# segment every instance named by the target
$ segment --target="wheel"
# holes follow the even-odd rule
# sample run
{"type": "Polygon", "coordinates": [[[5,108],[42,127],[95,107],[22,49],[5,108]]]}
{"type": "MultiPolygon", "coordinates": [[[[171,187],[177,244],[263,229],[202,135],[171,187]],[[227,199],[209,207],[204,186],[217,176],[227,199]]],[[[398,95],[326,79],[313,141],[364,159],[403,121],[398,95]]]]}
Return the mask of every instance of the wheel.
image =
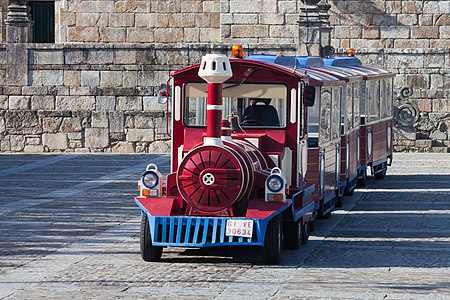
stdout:
{"type": "Polygon", "coordinates": [[[384,167],[381,172],[379,172],[375,174],[374,175],[375,178],[378,179],[384,179],[386,175],[387,169],[387,167],[384,167]]]}
{"type": "Polygon", "coordinates": [[[366,185],[366,171],[363,171],[363,175],[362,173],[363,177],[362,178],[358,178],[357,182],[357,186],[360,187],[365,187],[366,185]]]}
{"type": "Polygon", "coordinates": [[[141,256],[144,261],[159,261],[161,258],[163,250],[163,247],[155,246],[152,245],[149,224],[147,214],[143,213],[141,218],[140,239],[140,248],[141,256]]]}
{"type": "Polygon", "coordinates": [[[299,219],[297,222],[285,222],[283,225],[283,238],[284,248],[290,250],[295,250],[299,249],[302,238],[302,234],[301,223],[299,219]]]}
{"type": "Polygon", "coordinates": [[[343,197],[341,196],[337,196],[336,201],[335,207],[342,207],[343,203],[343,197]]]}
{"type": "Polygon", "coordinates": [[[265,236],[264,241],[264,245],[262,251],[263,263],[270,265],[278,264],[281,260],[282,246],[282,231],[281,216],[279,215],[274,218],[269,222],[265,236]]]}
{"type": "Polygon", "coordinates": [[[307,244],[310,233],[309,227],[309,223],[308,222],[304,222],[306,223],[302,226],[301,243],[303,245],[307,244]]]}
{"type": "Polygon", "coordinates": [[[348,191],[347,187],[344,192],[344,195],[347,196],[353,196],[354,194],[354,188],[349,191],[348,191]]]}
{"type": "Polygon", "coordinates": [[[330,211],[322,216],[323,219],[330,219],[332,211],[330,209],[330,211]]]}
{"type": "Polygon", "coordinates": [[[315,231],[315,226],[316,228],[315,224],[315,220],[310,220],[309,223],[309,229],[310,233],[315,231]]]}

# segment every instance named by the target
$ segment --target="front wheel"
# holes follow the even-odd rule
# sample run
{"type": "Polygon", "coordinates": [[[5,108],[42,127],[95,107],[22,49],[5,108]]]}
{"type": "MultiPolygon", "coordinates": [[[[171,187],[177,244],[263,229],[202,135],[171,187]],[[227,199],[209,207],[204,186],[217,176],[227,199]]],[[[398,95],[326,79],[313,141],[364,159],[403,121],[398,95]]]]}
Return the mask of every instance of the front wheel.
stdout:
{"type": "Polygon", "coordinates": [[[291,250],[295,250],[299,249],[301,241],[302,241],[302,230],[301,221],[299,220],[296,222],[287,222],[283,223],[283,240],[285,249],[291,250]]]}
{"type": "Polygon", "coordinates": [[[159,261],[161,258],[163,250],[163,247],[155,246],[152,245],[152,241],[151,236],[149,224],[147,214],[143,213],[141,218],[140,237],[140,248],[141,256],[144,261],[150,261],[152,262],[159,261]]]}
{"type": "Polygon", "coordinates": [[[281,261],[282,245],[282,227],[281,216],[279,215],[270,220],[269,222],[265,236],[264,241],[264,245],[262,251],[263,263],[268,265],[272,265],[277,264],[281,261]]]}
{"type": "Polygon", "coordinates": [[[381,172],[379,172],[375,174],[374,175],[375,178],[378,179],[384,179],[386,175],[387,169],[387,167],[384,167],[381,172]]]}

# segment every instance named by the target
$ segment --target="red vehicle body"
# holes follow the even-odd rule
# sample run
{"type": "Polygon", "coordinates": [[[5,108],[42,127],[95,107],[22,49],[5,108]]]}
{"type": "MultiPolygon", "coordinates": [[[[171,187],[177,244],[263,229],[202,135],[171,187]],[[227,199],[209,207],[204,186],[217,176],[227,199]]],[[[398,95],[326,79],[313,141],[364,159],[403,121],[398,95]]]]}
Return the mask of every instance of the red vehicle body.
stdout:
{"type": "MultiPolygon", "coordinates": [[[[351,192],[360,169],[359,145],[370,139],[376,141],[383,130],[378,123],[370,122],[360,132],[359,113],[355,113],[358,91],[355,87],[357,82],[365,82],[358,64],[352,72],[349,66],[326,68],[322,57],[287,57],[271,55],[254,55],[246,59],[229,59],[225,56],[212,54],[204,56],[201,63],[172,73],[171,171],[164,180],[156,165],[150,164],[138,183],[141,194],[134,199],[142,211],[141,234],[141,255],[146,262],[160,260],[164,247],[256,246],[261,248],[263,263],[274,264],[280,262],[282,249],[296,249],[307,240],[316,217],[328,217],[345,188],[351,192]],[[340,121],[347,116],[341,109],[341,105],[348,106],[346,101],[351,102],[351,127],[340,121]]],[[[381,151],[375,146],[370,154],[372,169],[379,165],[373,165],[381,151]]],[[[393,146],[387,142],[379,148],[393,146]]]]}

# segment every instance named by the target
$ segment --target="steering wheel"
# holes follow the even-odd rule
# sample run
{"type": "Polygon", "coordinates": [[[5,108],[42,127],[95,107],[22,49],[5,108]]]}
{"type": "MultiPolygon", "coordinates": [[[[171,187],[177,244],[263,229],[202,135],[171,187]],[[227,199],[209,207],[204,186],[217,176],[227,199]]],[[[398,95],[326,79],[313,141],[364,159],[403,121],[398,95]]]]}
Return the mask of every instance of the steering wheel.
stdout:
{"type": "Polygon", "coordinates": [[[263,126],[266,125],[262,122],[258,120],[254,119],[245,119],[247,120],[243,120],[240,124],[242,126],[263,126]]]}

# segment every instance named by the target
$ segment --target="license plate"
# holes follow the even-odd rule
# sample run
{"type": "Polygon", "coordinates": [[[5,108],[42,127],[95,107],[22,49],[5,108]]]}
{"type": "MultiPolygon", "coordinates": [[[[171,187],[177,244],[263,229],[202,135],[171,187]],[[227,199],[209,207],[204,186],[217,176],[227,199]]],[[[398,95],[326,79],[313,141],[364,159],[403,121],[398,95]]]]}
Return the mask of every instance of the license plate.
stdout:
{"type": "Polygon", "coordinates": [[[229,219],[228,221],[227,219],[226,230],[226,236],[235,236],[251,238],[252,237],[253,229],[253,220],[233,220],[229,219]]]}

